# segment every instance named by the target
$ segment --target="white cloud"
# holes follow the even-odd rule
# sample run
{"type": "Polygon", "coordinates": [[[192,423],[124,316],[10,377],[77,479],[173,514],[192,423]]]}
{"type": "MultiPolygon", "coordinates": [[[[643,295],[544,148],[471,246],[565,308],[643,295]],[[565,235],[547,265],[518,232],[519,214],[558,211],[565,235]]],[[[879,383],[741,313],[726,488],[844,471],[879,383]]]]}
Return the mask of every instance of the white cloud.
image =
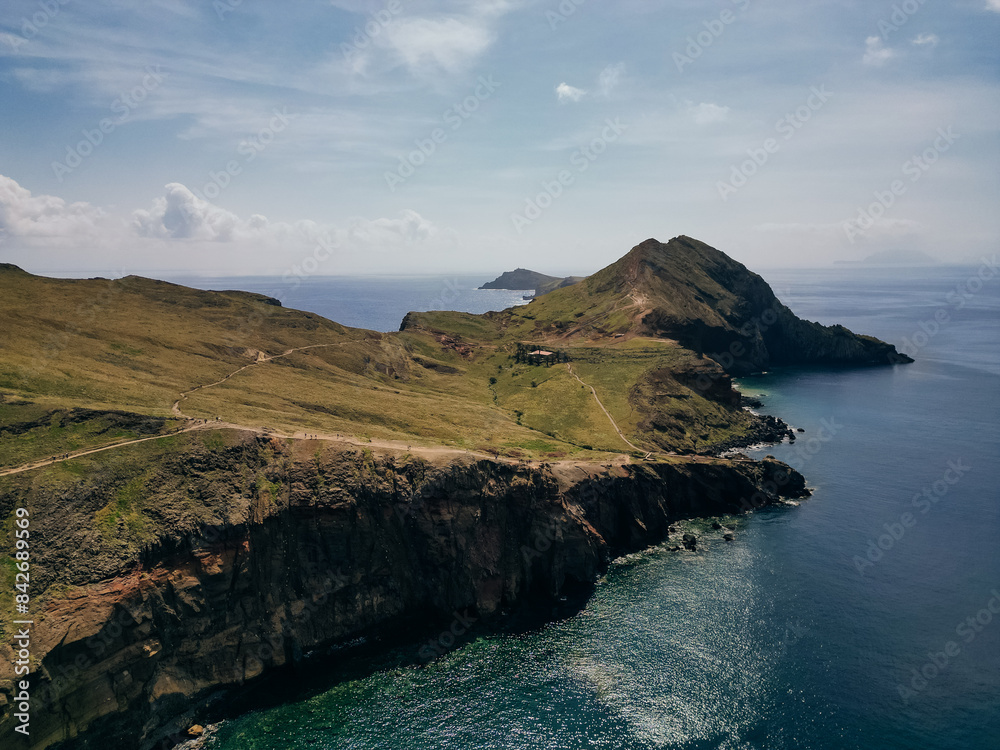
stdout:
{"type": "Polygon", "coordinates": [[[134,210],[128,222],[86,202],[67,204],[63,199],[49,195],[34,196],[12,179],[0,174],[0,248],[9,254],[29,251],[36,261],[50,251],[72,251],[72,255],[87,256],[97,247],[119,253],[122,265],[146,264],[150,258],[199,257],[210,262],[213,256],[223,259],[238,253],[244,268],[266,271],[275,265],[309,255],[318,247],[337,249],[338,267],[372,268],[373,258],[392,258],[402,264],[425,254],[449,254],[455,246],[454,231],[441,228],[411,209],[404,209],[396,216],[371,219],[356,217],[337,225],[313,221],[273,222],[258,214],[242,218],[199,197],[181,183],[166,184],[164,195],[153,200],[149,208],[134,210]],[[137,260],[136,249],[144,250],[146,260],[137,260]]]}
{"type": "Polygon", "coordinates": [[[1000,13],[1000,0],[987,0],[986,10],[988,10],[1000,13]]]}
{"type": "Polygon", "coordinates": [[[13,238],[30,242],[61,243],[77,239],[89,242],[99,235],[102,227],[107,225],[109,219],[103,210],[85,202],[66,203],[63,199],[48,195],[33,196],[30,191],[22,187],[13,179],[0,174],[0,246],[6,246],[13,238]]]}
{"type": "Polygon", "coordinates": [[[862,59],[864,64],[875,66],[881,66],[888,60],[895,56],[895,51],[889,48],[883,47],[881,38],[877,36],[871,36],[866,39],[866,51],[862,59]]]}
{"type": "Polygon", "coordinates": [[[28,90],[41,93],[50,93],[67,86],[66,75],[62,70],[24,67],[12,70],[13,77],[28,90]]]}
{"type": "MultiPolygon", "coordinates": [[[[912,44],[919,46],[928,46],[933,47],[937,45],[939,41],[938,36],[932,33],[921,33],[912,40],[912,44]]],[[[1000,3],[1000,0],[996,1],[1000,3]]]]}
{"type": "MultiPolygon", "coordinates": [[[[435,83],[442,73],[455,74],[466,72],[497,40],[495,26],[501,17],[515,8],[516,4],[505,0],[494,0],[490,2],[467,2],[463,0],[453,0],[438,4],[439,12],[433,15],[419,15],[409,12],[392,17],[373,35],[362,35],[362,42],[344,44],[337,65],[343,64],[349,74],[370,79],[402,66],[416,77],[435,83]]],[[[364,13],[368,10],[354,3],[333,3],[358,13],[364,13]]]]}
{"type": "Polygon", "coordinates": [[[562,82],[554,88],[559,102],[567,102],[565,101],[579,102],[587,93],[585,90],[574,87],[564,82],[562,82]]]}
{"type": "Polygon", "coordinates": [[[609,65],[602,70],[598,77],[598,89],[603,96],[609,96],[614,89],[618,86],[625,69],[625,64],[621,62],[609,65]]]}
{"type": "Polygon", "coordinates": [[[487,49],[494,40],[494,34],[481,20],[473,18],[446,17],[438,19],[424,18],[400,19],[390,24],[385,31],[388,45],[410,70],[419,74],[439,72],[455,73],[461,71],[487,49]]]}
{"type": "Polygon", "coordinates": [[[382,218],[374,220],[353,219],[345,232],[352,244],[362,243],[371,247],[379,247],[388,244],[394,245],[399,243],[410,244],[426,241],[434,238],[439,234],[438,229],[429,221],[413,210],[404,209],[396,219],[382,218]]]}
{"type": "Polygon", "coordinates": [[[324,236],[355,248],[382,249],[399,245],[417,243],[437,238],[441,233],[435,225],[413,210],[404,209],[397,218],[351,219],[345,228],[304,219],[295,223],[273,222],[256,213],[245,220],[232,213],[198,197],[183,184],[171,183],[165,186],[165,195],[154,200],[150,208],[133,211],[132,230],[141,237],[168,240],[190,240],[220,243],[261,242],[279,245],[295,244],[312,245],[324,236]]]}
{"type": "Polygon", "coordinates": [[[197,197],[186,187],[178,183],[171,183],[165,186],[166,195],[155,200],[150,210],[138,210],[133,213],[133,227],[139,236],[151,238],[192,240],[229,241],[236,239],[237,230],[250,230],[250,224],[242,224],[236,216],[197,197]]]}
{"type": "Polygon", "coordinates": [[[689,111],[696,124],[709,124],[721,122],[727,120],[731,109],[727,106],[722,106],[712,103],[703,102],[696,105],[689,104],[689,111]]]}

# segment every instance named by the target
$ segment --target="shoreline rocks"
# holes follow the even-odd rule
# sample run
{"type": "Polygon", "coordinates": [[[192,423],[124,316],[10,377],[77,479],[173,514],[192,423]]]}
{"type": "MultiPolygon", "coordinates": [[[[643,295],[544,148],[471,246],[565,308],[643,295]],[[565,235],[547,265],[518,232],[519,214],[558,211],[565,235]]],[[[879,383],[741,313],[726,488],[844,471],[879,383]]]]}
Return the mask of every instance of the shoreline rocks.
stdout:
{"type": "MultiPolygon", "coordinates": [[[[30,676],[36,695],[31,748],[42,748],[64,740],[66,750],[110,746],[149,748],[212,718],[204,706],[227,693],[226,701],[282,670],[304,662],[304,655],[401,629],[412,634],[414,624],[489,622],[504,611],[529,612],[543,619],[566,616],[584,605],[597,578],[615,558],[665,541],[678,520],[740,513],[749,497],[780,501],[768,487],[781,487],[783,497],[806,494],[804,478],[780,462],[705,462],[617,465],[553,464],[535,467],[466,458],[434,465],[408,456],[332,447],[325,450],[244,433],[241,442],[212,451],[191,443],[188,453],[165,456],[156,469],[155,541],[136,554],[90,548],[85,566],[77,553],[83,539],[50,537],[45,530],[85,524],[97,499],[134,480],[127,465],[113,475],[87,477],[70,490],[48,489],[25,476],[15,484],[32,508],[39,560],[63,560],[62,568],[39,570],[39,582],[68,584],[38,599],[46,603],[32,639],[38,666],[30,676]],[[191,526],[193,506],[202,520],[191,526]]],[[[11,736],[10,695],[0,722],[0,742],[11,736]]],[[[698,548],[693,533],[684,547],[698,548]]],[[[0,673],[0,693],[10,677],[0,673]]]]}

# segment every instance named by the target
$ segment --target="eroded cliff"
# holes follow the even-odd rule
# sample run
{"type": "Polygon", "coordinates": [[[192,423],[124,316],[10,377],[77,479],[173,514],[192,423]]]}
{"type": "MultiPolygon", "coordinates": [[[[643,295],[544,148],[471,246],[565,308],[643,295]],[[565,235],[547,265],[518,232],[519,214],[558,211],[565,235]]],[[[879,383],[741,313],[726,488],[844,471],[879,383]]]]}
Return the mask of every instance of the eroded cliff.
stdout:
{"type": "MultiPolygon", "coordinates": [[[[687,517],[722,514],[805,493],[802,477],[779,462],[726,461],[702,458],[637,464],[527,463],[449,454],[417,456],[323,441],[292,441],[233,431],[208,441],[189,435],[176,437],[173,447],[155,456],[143,445],[123,449],[118,459],[74,468],[71,476],[61,467],[4,478],[3,502],[30,511],[37,568],[32,677],[32,749],[69,739],[71,747],[152,747],[193,722],[207,699],[305,659],[309,652],[409,623],[417,629],[464,612],[480,620],[523,606],[544,606],[569,592],[585,590],[614,557],[667,539],[671,522],[687,517]]],[[[12,739],[11,694],[5,692],[0,738],[12,739]]],[[[10,646],[4,646],[0,685],[11,685],[10,646]]]]}

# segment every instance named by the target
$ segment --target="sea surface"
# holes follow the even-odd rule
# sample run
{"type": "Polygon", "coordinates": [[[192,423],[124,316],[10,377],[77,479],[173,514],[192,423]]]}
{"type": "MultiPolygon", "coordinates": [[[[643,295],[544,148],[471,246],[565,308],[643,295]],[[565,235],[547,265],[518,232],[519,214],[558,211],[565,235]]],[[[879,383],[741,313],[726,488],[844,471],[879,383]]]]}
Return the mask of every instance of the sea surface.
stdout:
{"type": "Polygon", "coordinates": [[[344,325],[385,332],[398,331],[403,318],[408,311],[454,310],[479,314],[527,303],[522,297],[532,295],[534,290],[479,290],[479,286],[492,279],[484,276],[398,276],[380,275],[351,277],[289,277],[284,279],[269,277],[211,277],[173,276],[166,279],[172,282],[207,290],[224,290],[233,289],[260,293],[279,299],[285,307],[313,312],[344,325]]]}
{"type": "MultiPolygon", "coordinates": [[[[535,749],[548,748],[786,750],[904,749],[985,750],[1000,748],[1000,428],[1000,281],[987,266],[919,269],[842,269],[764,272],[779,297],[802,317],[877,336],[898,345],[917,359],[912,365],[866,369],[798,369],[772,372],[740,382],[744,393],[761,394],[765,410],[804,430],[795,443],[760,448],[802,470],[816,493],[798,505],[761,510],[728,522],[737,530],[735,543],[710,540],[696,554],[655,548],[616,562],[579,615],[520,634],[482,633],[425,666],[397,649],[396,658],[344,656],[345,666],[287,693],[287,701],[224,722],[207,746],[219,750],[293,748],[535,749]]],[[[447,307],[479,311],[520,301],[520,293],[475,293],[483,279],[312,279],[282,297],[284,302],[357,326],[394,331],[405,310],[447,307]]],[[[231,279],[198,285],[276,292],[265,280],[231,279]]]]}

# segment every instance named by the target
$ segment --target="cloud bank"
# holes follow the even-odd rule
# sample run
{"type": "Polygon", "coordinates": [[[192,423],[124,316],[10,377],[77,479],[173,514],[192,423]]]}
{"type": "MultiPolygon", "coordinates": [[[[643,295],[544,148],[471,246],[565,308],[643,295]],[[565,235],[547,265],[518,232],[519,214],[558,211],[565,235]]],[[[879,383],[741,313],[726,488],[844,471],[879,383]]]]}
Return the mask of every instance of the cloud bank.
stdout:
{"type": "Polygon", "coordinates": [[[183,184],[170,182],[148,207],[136,209],[127,217],[117,216],[102,208],[83,202],[69,203],[54,195],[35,195],[10,178],[0,174],[0,253],[31,251],[43,267],[47,255],[59,264],[72,264],[73,253],[84,256],[96,247],[122,251],[118,262],[141,268],[181,253],[216,256],[229,262],[235,252],[254,268],[268,268],[275,273],[285,265],[314,254],[317,248],[325,249],[324,258],[334,250],[339,257],[323,271],[332,274],[352,270],[351,263],[360,258],[370,261],[373,253],[380,255],[389,263],[401,267],[424,256],[451,252],[455,245],[454,232],[438,226],[411,209],[402,209],[397,216],[372,219],[356,217],[336,224],[305,219],[294,222],[272,222],[258,213],[244,218],[199,197],[183,184]]]}

